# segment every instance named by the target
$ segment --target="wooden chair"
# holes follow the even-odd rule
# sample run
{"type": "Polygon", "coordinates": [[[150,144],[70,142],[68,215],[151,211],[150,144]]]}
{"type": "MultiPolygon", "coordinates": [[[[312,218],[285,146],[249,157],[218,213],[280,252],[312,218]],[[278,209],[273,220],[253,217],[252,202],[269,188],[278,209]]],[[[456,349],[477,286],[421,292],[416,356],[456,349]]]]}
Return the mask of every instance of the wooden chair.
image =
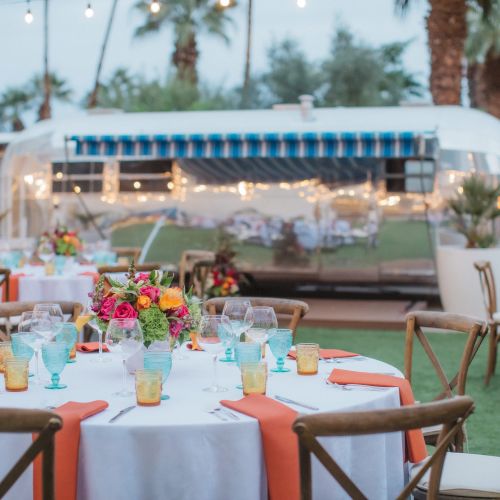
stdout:
{"type": "Polygon", "coordinates": [[[56,414],[48,411],[4,408],[0,410],[0,433],[26,433],[37,435],[31,444],[3,479],[0,483],[0,498],[3,498],[21,475],[35,459],[38,455],[42,454],[42,495],[43,500],[54,500],[55,496],[54,465],[54,440],[56,432],[62,428],[62,419],[56,414]]]}
{"type": "Polygon", "coordinates": [[[215,261],[215,253],[211,251],[203,250],[186,250],[182,253],[179,265],[179,287],[183,289],[186,285],[186,276],[193,271],[193,268],[196,262],[201,261],[215,261]]]}
{"type": "MultiPolygon", "coordinates": [[[[116,265],[110,266],[100,266],[97,270],[100,275],[105,274],[113,274],[128,273],[129,269],[129,265],[116,265]]],[[[152,263],[148,264],[141,264],[135,265],[136,272],[146,272],[154,270],[159,270],[162,266],[159,264],[155,264],[152,263]]]]}
{"type": "Polygon", "coordinates": [[[7,301],[11,300],[10,299],[10,277],[11,273],[10,269],[6,268],[0,268],[0,294],[3,290],[5,299],[7,301]]]}
{"type": "Polygon", "coordinates": [[[496,288],[494,276],[490,262],[486,261],[474,262],[474,265],[479,274],[480,283],[486,310],[487,314],[487,319],[489,326],[489,335],[488,358],[484,384],[488,385],[491,378],[495,373],[497,357],[497,350],[500,337],[498,330],[500,325],[500,313],[497,309],[497,303],[496,288]]]}
{"type": "MultiPolygon", "coordinates": [[[[460,397],[465,394],[468,369],[487,333],[487,325],[483,321],[465,316],[440,312],[426,311],[416,311],[408,314],[406,318],[407,326],[404,362],[405,368],[405,377],[411,384],[412,374],[413,352],[415,337],[420,342],[432,365],[443,390],[433,400],[437,400],[454,397],[453,391],[460,397]],[[467,335],[467,340],[461,358],[457,373],[450,379],[446,376],[439,360],[427,338],[422,328],[429,328],[436,330],[460,332],[467,335]]],[[[441,429],[437,427],[423,429],[425,439],[428,444],[435,445],[441,429]]],[[[462,451],[465,436],[461,431],[456,437],[452,447],[458,451],[462,451]]]]}
{"type": "Polygon", "coordinates": [[[363,493],[347,475],[319,442],[318,437],[365,435],[403,431],[429,426],[440,425],[442,429],[437,446],[433,455],[412,469],[410,480],[401,493],[397,496],[397,500],[405,500],[413,494],[415,498],[425,498],[434,500],[440,498],[452,499],[477,498],[491,498],[495,496],[480,496],[479,492],[500,492],[500,475],[491,473],[492,470],[500,470],[500,458],[447,452],[449,445],[461,430],[465,420],[472,412],[474,407],[472,399],[466,395],[448,400],[388,410],[375,410],[359,412],[332,413],[316,413],[297,418],[293,425],[293,430],[298,434],[301,484],[301,500],[312,500],[312,470],[311,453],[315,456],[351,498],[355,500],[365,500],[370,492],[363,493]],[[453,486],[460,483],[468,485],[467,494],[462,497],[463,492],[453,486]]]}
{"type": "Polygon", "coordinates": [[[208,279],[211,271],[215,263],[212,259],[208,261],[199,261],[195,262],[190,275],[189,284],[188,288],[193,287],[194,292],[197,296],[201,298],[205,297],[206,288],[208,279]]]}
{"type": "MultiPolygon", "coordinates": [[[[297,327],[300,321],[309,311],[309,307],[307,303],[302,301],[289,299],[254,297],[240,297],[250,300],[252,306],[264,306],[273,307],[279,320],[281,316],[291,316],[287,327],[292,330],[294,340],[295,339],[297,327]]],[[[220,314],[222,311],[227,298],[214,298],[206,301],[205,304],[205,309],[211,314],[220,314]]]]}
{"type": "Polygon", "coordinates": [[[32,311],[36,304],[45,303],[58,303],[61,307],[63,314],[70,315],[70,321],[74,322],[79,315],[81,314],[83,307],[80,303],[76,302],[43,301],[45,302],[12,302],[0,303],[0,324],[5,325],[5,333],[0,331],[0,338],[7,340],[12,329],[12,325],[11,318],[20,316],[24,312],[32,311]]]}
{"type": "Polygon", "coordinates": [[[112,247],[112,251],[116,253],[118,259],[123,258],[128,258],[129,263],[133,260],[134,262],[138,262],[140,255],[142,250],[141,247],[112,247]]]}

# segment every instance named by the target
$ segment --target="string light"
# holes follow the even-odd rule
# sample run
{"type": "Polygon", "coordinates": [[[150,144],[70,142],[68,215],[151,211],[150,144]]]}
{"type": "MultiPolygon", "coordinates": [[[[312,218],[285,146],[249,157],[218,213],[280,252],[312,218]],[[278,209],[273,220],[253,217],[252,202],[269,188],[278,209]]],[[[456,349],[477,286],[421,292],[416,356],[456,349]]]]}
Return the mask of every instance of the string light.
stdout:
{"type": "Polygon", "coordinates": [[[152,0],[150,6],[150,11],[152,14],[156,14],[159,13],[161,7],[160,5],[160,1],[158,0],[152,0]]]}
{"type": "Polygon", "coordinates": [[[85,17],[89,19],[93,17],[94,15],[94,10],[92,7],[90,1],[87,5],[87,6],[84,13],[85,17]]]}
{"type": "Polygon", "coordinates": [[[300,8],[305,8],[307,5],[307,1],[305,0],[297,0],[297,6],[300,8]]]}
{"type": "Polygon", "coordinates": [[[230,6],[231,4],[231,0],[219,0],[219,6],[222,8],[226,8],[230,6]]]}
{"type": "Polygon", "coordinates": [[[34,21],[34,17],[31,11],[30,6],[30,1],[28,0],[27,5],[27,10],[24,17],[24,21],[28,24],[30,24],[34,21]]]}

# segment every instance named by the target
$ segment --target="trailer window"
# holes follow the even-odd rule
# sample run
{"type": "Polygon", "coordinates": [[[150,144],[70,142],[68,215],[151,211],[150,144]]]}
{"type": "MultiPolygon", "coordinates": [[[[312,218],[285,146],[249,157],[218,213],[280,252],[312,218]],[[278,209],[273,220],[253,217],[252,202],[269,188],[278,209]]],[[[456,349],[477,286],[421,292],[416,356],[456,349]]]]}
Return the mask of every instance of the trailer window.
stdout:
{"type": "Polygon", "coordinates": [[[432,191],[434,179],[434,162],[429,160],[420,160],[390,159],[386,161],[385,172],[386,188],[387,192],[427,193],[432,191]]]}

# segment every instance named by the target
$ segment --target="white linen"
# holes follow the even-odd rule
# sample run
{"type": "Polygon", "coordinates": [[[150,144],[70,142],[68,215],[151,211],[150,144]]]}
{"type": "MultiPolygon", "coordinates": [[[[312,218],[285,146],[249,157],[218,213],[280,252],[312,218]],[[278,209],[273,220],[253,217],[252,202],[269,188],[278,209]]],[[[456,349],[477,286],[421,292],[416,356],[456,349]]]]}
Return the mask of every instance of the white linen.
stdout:
{"type": "MultiPolygon", "coordinates": [[[[218,362],[219,380],[231,390],[220,395],[201,391],[210,383],[212,371],[211,358],[205,353],[189,351],[187,360],[175,360],[166,388],[171,398],[157,407],[138,407],[113,424],[108,423],[109,418],[121,409],[134,403],[133,398],[119,398],[111,395],[121,385],[121,364],[119,358],[111,354],[112,362],[102,365],[91,363],[94,354],[78,354],[77,363],[67,365],[60,379],[69,386],[66,390],[52,391],[32,386],[26,393],[4,393],[0,399],[2,407],[35,407],[56,406],[68,401],[108,400],[109,409],[83,422],[80,449],[78,500],[170,499],[229,500],[267,500],[265,468],[258,421],[240,414],[240,420],[223,422],[206,411],[217,406],[220,399],[240,400],[242,392],[234,387],[239,383],[239,371],[235,365],[218,362]]],[[[322,441],[344,470],[358,485],[370,499],[394,498],[403,486],[404,478],[402,435],[398,433],[373,436],[327,438],[322,441]]],[[[295,361],[285,362],[293,370],[286,374],[273,373],[268,382],[268,396],[281,395],[318,407],[323,411],[367,410],[399,407],[399,396],[396,388],[377,391],[342,390],[326,385],[325,379],[334,367],[364,371],[399,373],[395,368],[374,360],[346,361],[342,365],[321,363],[318,376],[302,377],[295,374],[295,361]]],[[[314,499],[348,498],[317,461],[313,465],[314,499]]],[[[30,437],[0,435],[0,447],[4,451],[0,467],[0,476],[6,473],[9,464],[15,461],[30,437]]],[[[18,500],[31,498],[32,479],[30,471],[25,473],[7,498],[18,500]]],[[[274,366],[274,358],[268,353],[268,362],[274,366]]],[[[133,377],[127,376],[132,388],[133,377]]]]}

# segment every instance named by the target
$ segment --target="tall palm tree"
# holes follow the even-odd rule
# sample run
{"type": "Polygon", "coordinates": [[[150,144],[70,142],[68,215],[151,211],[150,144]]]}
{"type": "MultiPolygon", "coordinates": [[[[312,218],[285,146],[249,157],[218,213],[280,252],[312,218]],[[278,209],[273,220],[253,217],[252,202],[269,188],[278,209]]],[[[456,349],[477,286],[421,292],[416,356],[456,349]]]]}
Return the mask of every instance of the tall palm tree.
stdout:
{"type": "Polygon", "coordinates": [[[249,96],[249,92],[251,80],[251,59],[252,37],[253,11],[253,0],[248,0],[247,21],[247,38],[245,58],[245,62],[244,79],[242,91],[242,107],[246,107],[248,103],[249,96]]]}
{"type": "Polygon", "coordinates": [[[44,55],[43,88],[43,93],[44,97],[38,113],[39,120],[50,119],[51,117],[51,81],[49,67],[49,56],[48,58],[49,50],[49,0],[44,0],[44,55]]]}
{"type": "Polygon", "coordinates": [[[41,75],[35,75],[30,81],[26,87],[27,90],[32,97],[34,103],[40,102],[40,97],[42,97],[42,102],[38,110],[42,110],[46,102],[46,97],[47,81],[50,88],[50,97],[62,102],[70,102],[72,97],[72,91],[68,85],[67,81],[53,72],[41,75]]]}
{"type": "Polygon", "coordinates": [[[217,7],[213,0],[161,0],[161,7],[159,12],[154,14],[149,11],[148,4],[140,0],[135,6],[147,16],[144,23],[135,30],[135,36],[139,37],[158,32],[164,27],[169,25],[173,26],[174,31],[175,45],[172,61],[177,71],[177,77],[181,80],[196,84],[198,79],[196,67],[199,55],[197,37],[200,33],[205,33],[223,40],[229,44],[229,38],[226,31],[230,20],[224,10],[217,7]]]}
{"type": "Polygon", "coordinates": [[[468,63],[469,96],[472,106],[480,108],[500,118],[500,0],[496,0],[491,7],[489,15],[485,17],[482,9],[473,5],[469,10],[467,18],[468,22],[468,35],[466,45],[466,52],[468,63]]]}
{"type": "Polygon", "coordinates": [[[0,117],[2,122],[8,122],[13,131],[20,131],[25,128],[22,115],[31,108],[33,97],[31,93],[24,88],[16,88],[12,87],[6,89],[0,97],[0,117]]]}

